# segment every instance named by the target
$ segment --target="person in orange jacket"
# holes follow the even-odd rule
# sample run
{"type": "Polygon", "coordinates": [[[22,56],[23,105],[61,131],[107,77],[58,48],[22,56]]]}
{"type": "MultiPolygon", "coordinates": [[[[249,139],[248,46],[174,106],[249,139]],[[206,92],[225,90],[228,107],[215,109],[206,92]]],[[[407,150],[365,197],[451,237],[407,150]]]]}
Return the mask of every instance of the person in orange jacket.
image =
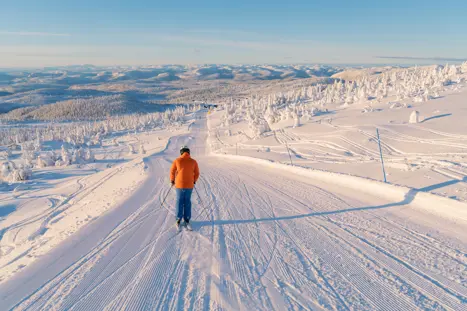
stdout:
{"type": "Polygon", "coordinates": [[[170,174],[170,180],[173,187],[175,184],[177,197],[176,204],[177,213],[176,220],[176,224],[177,228],[180,228],[182,218],[188,230],[192,230],[191,226],[189,222],[191,217],[191,197],[194,186],[200,175],[198,164],[190,155],[190,150],[187,146],[183,146],[180,150],[181,156],[174,161],[171,167],[170,174]]]}

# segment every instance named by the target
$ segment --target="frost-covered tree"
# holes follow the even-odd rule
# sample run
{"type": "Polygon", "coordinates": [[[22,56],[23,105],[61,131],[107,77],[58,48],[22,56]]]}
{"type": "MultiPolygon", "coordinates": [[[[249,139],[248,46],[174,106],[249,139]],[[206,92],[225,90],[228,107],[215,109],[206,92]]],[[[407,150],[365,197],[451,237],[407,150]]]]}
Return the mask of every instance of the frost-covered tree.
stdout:
{"type": "Polygon", "coordinates": [[[1,175],[3,180],[7,180],[8,177],[12,171],[16,169],[16,167],[15,163],[11,161],[6,161],[8,162],[3,162],[1,168],[1,175]]]}
{"type": "Polygon", "coordinates": [[[460,67],[460,71],[465,74],[466,72],[467,74],[467,61],[463,63],[460,67]]]}
{"type": "Polygon", "coordinates": [[[36,158],[37,156],[36,147],[33,143],[29,142],[30,143],[23,143],[21,147],[22,151],[22,156],[21,156],[23,161],[26,166],[31,167],[33,166],[33,162],[36,158]]]}
{"type": "Polygon", "coordinates": [[[413,124],[421,122],[420,121],[419,112],[417,111],[413,111],[410,116],[409,123],[413,124]]]}
{"type": "Polygon", "coordinates": [[[300,117],[298,113],[294,111],[293,114],[294,125],[292,126],[295,128],[300,126],[300,117]]]}
{"type": "Polygon", "coordinates": [[[25,181],[31,179],[32,175],[32,171],[29,167],[25,166],[20,166],[16,169],[15,169],[9,174],[8,179],[9,182],[18,182],[25,181]]]}
{"type": "Polygon", "coordinates": [[[95,162],[95,158],[94,154],[90,148],[86,148],[84,151],[84,160],[88,162],[95,162]]]}
{"type": "Polygon", "coordinates": [[[268,105],[265,112],[265,118],[269,124],[273,124],[279,121],[280,119],[280,114],[279,116],[272,104],[268,104],[268,105]]]}
{"type": "Polygon", "coordinates": [[[80,164],[86,162],[85,156],[85,152],[83,148],[79,147],[79,148],[74,150],[72,156],[72,163],[75,163],[80,164]]]}
{"type": "Polygon", "coordinates": [[[250,120],[249,124],[249,128],[252,132],[255,138],[256,137],[260,137],[263,133],[271,131],[271,130],[268,123],[267,122],[263,117],[259,116],[258,117],[251,120],[250,120]]]}
{"type": "Polygon", "coordinates": [[[89,141],[88,146],[101,146],[102,144],[102,134],[101,132],[97,132],[89,141]]]}
{"type": "Polygon", "coordinates": [[[3,158],[5,160],[9,160],[12,155],[12,152],[10,148],[6,147],[5,148],[3,151],[0,151],[0,158],[3,158]]]}
{"type": "Polygon", "coordinates": [[[39,168],[44,168],[48,166],[46,161],[43,159],[42,159],[40,155],[37,158],[36,163],[36,167],[39,168]]]}
{"type": "MultiPolygon", "coordinates": [[[[40,138],[37,138],[34,143],[34,150],[36,153],[40,153],[42,148],[42,143],[40,138]]],[[[38,132],[38,136],[40,135],[38,132]]]]}
{"type": "Polygon", "coordinates": [[[302,118],[304,122],[306,122],[310,121],[312,116],[311,115],[309,111],[307,110],[306,109],[303,113],[302,118]]]}
{"type": "MultiPolygon", "coordinates": [[[[20,145],[24,143],[35,142],[39,137],[39,140],[59,140],[67,142],[73,146],[80,146],[84,144],[91,145],[100,145],[101,138],[114,132],[134,131],[136,129],[140,131],[171,126],[183,122],[184,115],[188,112],[188,108],[180,106],[173,109],[169,109],[165,112],[161,113],[160,112],[147,114],[135,115],[126,115],[110,116],[105,120],[88,122],[72,123],[61,123],[36,126],[5,128],[0,128],[0,145],[8,145],[15,144],[20,145]]],[[[8,119],[9,114],[0,115],[0,119],[8,119]]],[[[17,118],[12,118],[12,120],[24,120],[19,117],[17,118]]]]}
{"type": "Polygon", "coordinates": [[[3,181],[10,182],[16,182],[25,181],[30,179],[32,175],[32,172],[30,168],[26,166],[22,165],[16,166],[13,162],[9,161],[11,162],[4,162],[1,167],[1,177],[3,181]]]}
{"type": "Polygon", "coordinates": [[[287,106],[284,111],[282,118],[282,120],[288,120],[292,118],[293,117],[292,115],[292,111],[289,106],[287,106]]]}
{"type": "Polygon", "coordinates": [[[71,154],[65,146],[66,145],[62,145],[61,150],[61,160],[59,164],[59,165],[64,166],[70,165],[72,162],[72,156],[71,154]]]}

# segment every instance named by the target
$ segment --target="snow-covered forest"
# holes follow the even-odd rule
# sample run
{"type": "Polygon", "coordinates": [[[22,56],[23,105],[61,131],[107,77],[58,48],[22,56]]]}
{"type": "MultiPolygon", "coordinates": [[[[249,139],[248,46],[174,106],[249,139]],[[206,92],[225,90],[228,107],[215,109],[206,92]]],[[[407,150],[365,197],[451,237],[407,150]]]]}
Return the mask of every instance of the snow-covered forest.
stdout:
{"type": "Polygon", "coordinates": [[[57,102],[52,104],[36,106],[30,106],[13,110],[10,112],[0,116],[0,121],[23,121],[28,120],[56,122],[63,121],[97,120],[112,116],[140,113],[148,113],[167,109],[171,106],[163,105],[153,105],[136,100],[128,96],[120,94],[118,95],[113,95],[83,98],[78,98],[57,102]]]}
{"type": "Polygon", "coordinates": [[[342,81],[336,80],[331,84],[320,84],[306,87],[292,88],[266,95],[252,95],[245,99],[232,99],[225,103],[225,112],[222,123],[226,126],[238,122],[244,118],[249,122],[255,136],[259,135],[270,130],[270,125],[280,121],[293,119],[296,127],[300,124],[300,120],[307,121],[318,114],[327,112],[337,106],[346,107],[353,104],[366,104],[367,106],[363,108],[365,112],[371,111],[373,105],[377,104],[390,97],[392,102],[388,103],[393,107],[399,106],[401,101],[408,100],[415,102],[426,102],[440,97],[440,92],[445,91],[447,87],[453,88],[465,81],[465,74],[467,74],[467,62],[461,65],[436,66],[421,68],[395,69],[375,76],[364,76],[353,81],[342,81]]]}
{"type": "MultiPolygon", "coordinates": [[[[3,181],[14,182],[30,179],[32,173],[31,168],[43,168],[49,166],[64,166],[94,161],[93,152],[91,148],[101,146],[103,140],[113,136],[131,132],[135,134],[156,129],[168,129],[181,126],[184,122],[187,114],[200,109],[198,105],[182,106],[173,109],[169,109],[162,113],[133,114],[109,117],[104,121],[84,122],[74,122],[31,125],[15,125],[11,123],[0,128],[0,146],[1,144],[0,156],[5,161],[2,166],[1,177],[3,181]],[[60,151],[48,150],[43,150],[42,146],[44,142],[53,142],[62,144],[60,151]],[[20,159],[16,156],[20,154],[20,159]]],[[[86,105],[81,108],[86,109],[86,105]]]]}

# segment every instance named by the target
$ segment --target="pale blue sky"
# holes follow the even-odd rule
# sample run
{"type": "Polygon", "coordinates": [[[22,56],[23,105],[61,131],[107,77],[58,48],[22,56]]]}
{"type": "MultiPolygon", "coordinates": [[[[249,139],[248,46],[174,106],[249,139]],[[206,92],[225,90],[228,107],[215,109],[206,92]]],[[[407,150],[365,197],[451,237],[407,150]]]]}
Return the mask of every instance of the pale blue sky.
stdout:
{"type": "MultiPolygon", "coordinates": [[[[97,65],[121,64],[126,65],[175,63],[182,64],[211,63],[402,63],[404,59],[381,59],[376,56],[428,58],[467,58],[467,0],[440,1],[436,0],[347,1],[341,0],[328,1],[322,0],[279,1],[269,0],[204,1],[200,0],[156,1],[82,0],[78,1],[56,0],[17,0],[0,3],[0,67],[24,67],[91,63],[97,65]]],[[[407,62],[435,62],[431,60],[408,60],[407,62]]]]}

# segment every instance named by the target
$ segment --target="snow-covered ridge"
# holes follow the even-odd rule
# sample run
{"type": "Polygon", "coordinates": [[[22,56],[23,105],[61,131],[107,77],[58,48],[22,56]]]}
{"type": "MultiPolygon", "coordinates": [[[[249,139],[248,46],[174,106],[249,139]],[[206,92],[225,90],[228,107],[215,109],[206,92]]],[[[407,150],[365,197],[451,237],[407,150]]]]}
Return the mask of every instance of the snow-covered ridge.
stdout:
{"type": "Polygon", "coordinates": [[[31,106],[40,106],[57,103],[60,107],[48,109],[62,109],[64,104],[88,101],[102,107],[102,101],[115,103],[117,100],[110,98],[114,96],[120,96],[119,101],[123,101],[125,107],[119,109],[120,111],[145,112],[156,109],[153,104],[180,103],[190,103],[194,100],[205,101],[216,99],[226,93],[231,96],[233,92],[238,94],[253,89],[271,85],[281,81],[313,81],[327,78],[343,69],[339,67],[308,65],[210,65],[186,66],[167,65],[161,66],[115,67],[74,66],[57,68],[45,68],[41,70],[4,72],[0,74],[0,114],[20,108],[26,108],[15,112],[13,117],[25,115],[32,117],[47,115],[47,108],[33,112],[31,106]]]}
{"type": "Polygon", "coordinates": [[[319,65],[231,65],[214,64],[210,65],[200,65],[190,66],[172,65],[150,66],[128,67],[87,67],[79,68],[75,67],[45,68],[42,70],[16,72],[6,72],[2,73],[0,82],[21,83],[44,83],[54,81],[63,84],[76,84],[117,81],[132,80],[164,80],[169,81],[183,79],[212,80],[216,79],[263,80],[292,78],[329,77],[338,72],[342,71],[343,67],[338,67],[319,65]]]}

